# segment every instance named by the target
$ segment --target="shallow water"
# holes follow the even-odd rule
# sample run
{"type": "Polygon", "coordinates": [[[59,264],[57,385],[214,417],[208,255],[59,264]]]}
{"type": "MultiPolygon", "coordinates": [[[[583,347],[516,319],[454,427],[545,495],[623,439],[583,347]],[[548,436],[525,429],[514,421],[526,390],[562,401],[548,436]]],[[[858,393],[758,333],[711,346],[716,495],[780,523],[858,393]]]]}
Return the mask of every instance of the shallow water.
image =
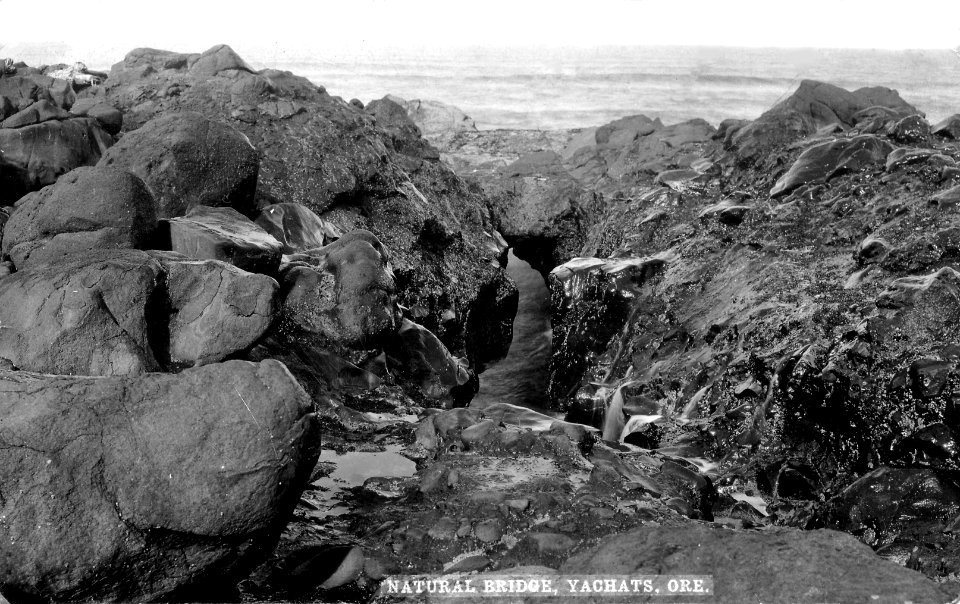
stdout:
{"type": "Polygon", "coordinates": [[[416,463],[400,454],[403,449],[402,445],[391,445],[381,452],[366,452],[358,451],[341,454],[329,449],[322,450],[317,465],[334,464],[333,472],[315,480],[311,484],[314,488],[304,494],[304,498],[317,509],[314,515],[320,517],[341,515],[350,511],[348,507],[341,505],[340,499],[345,490],[363,485],[365,481],[371,478],[406,478],[416,474],[416,463]]]}

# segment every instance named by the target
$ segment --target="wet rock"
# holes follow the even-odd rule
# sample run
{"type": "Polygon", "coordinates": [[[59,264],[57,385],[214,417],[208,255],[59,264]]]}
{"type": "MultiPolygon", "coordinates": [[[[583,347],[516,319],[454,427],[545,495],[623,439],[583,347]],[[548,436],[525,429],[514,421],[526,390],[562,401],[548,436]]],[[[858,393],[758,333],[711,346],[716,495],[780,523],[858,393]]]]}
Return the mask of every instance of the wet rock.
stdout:
{"type": "Polygon", "coordinates": [[[473,396],[477,389],[475,377],[465,364],[451,354],[437,337],[425,328],[405,318],[393,339],[387,342],[386,349],[389,363],[397,369],[403,379],[409,381],[417,387],[422,395],[429,400],[440,401],[457,406],[465,406],[473,396]]]}
{"type": "Polygon", "coordinates": [[[751,205],[738,204],[730,200],[724,200],[719,203],[709,206],[700,212],[699,218],[703,220],[715,219],[721,223],[730,226],[736,226],[742,223],[747,214],[753,209],[751,205]]]}
{"type": "Polygon", "coordinates": [[[246,271],[275,275],[280,263],[282,248],[280,243],[259,226],[232,208],[195,206],[183,216],[160,221],[158,243],[162,249],[173,251],[194,259],[210,259],[224,261],[246,271]]]}
{"type": "Polygon", "coordinates": [[[448,541],[455,538],[456,532],[459,527],[458,523],[453,518],[447,517],[442,517],[434,525],[429,528],[427,535],[431,538],[437,540],[448,541]]]}
{"type": "Polygon", "coordinates": [[[598,547],[575,556],[560,566],[561,574],[708,574],[713,576],[714,588],[710,596],[718,602],[740,602],[750,598],[765,601],[869,601],[875,599],[940,601],[951,597],[952,590],[935,583],[915,572],[879,559],[871,550],[848,535],[832,531],[803,531],[777,529],[760,532],[736,531],[704,525],[689,525],[681,527],[643,527],[603,539],[598,547]]]}
{"type": "Polygon", "coordinates": [[[2,251],[12,259],[18,268],[45,263],[64,255],[98,249],[145,248],[150,244],[157,222],[153,199],[143,182],[134,175],[112,168],[81,167],[72,171],[57,182],[20,200],[4,228],[2,251]]]}
{"type": "Polygon", "coordinates": [[[256,192],[259,161],[257,151],[245,136],[230,126],[210,120],[195,112],[184,111],[159,117],[124,135],[119,143],[101,159],[101,164],[127,170],[142,178],[156,198],[158,217],[166,218],[182,216],[195,206],[230,207],[246,215],[255,215],[254,197],[256,192]]]}
{"type": "Polygon", "coordinates": [[[0,296],[0,356],[9,359],[19,369],[43,373],[103,376],[132,374],[156,370],[158,366],[151,347],[147,317],[147,311],[161,275],[161,266],[144,252],[129,250],[101,251],[95,250],[69,257],[54,264],[31,267],[3,278],[0,296]]]}
{"type": "Polygon", "coordinates": [[[887,156],[886,165],[886,171],[891,172],[903,166],[909,165],[926,161],[936,153],[933,149],[896,148],[887,156]]]}
{"type": "Polygon", "coordinates": [[[927,140],[931,132],[930,126],[923,117],[917,115],[913,115],[904,118],[896,122],[890,130],[890,136],[896,141],[902,144],[919,144],[927,140]]]}
{"type": "Polygon", "coordinates": [[[950,139],[960,139],[960,114],[954,114],[937,123],[932,129],[932,133],[939,136],[950,139]]]}
{"type": "Polygon", "coordinates": [[[888,142],[868,135],[816,145],[808,149],[802,153],[786,174],[777,181],[770,193],[773,197],[784,195],[805,184],[825,182],[840,174],[860,171],[886,159],[894,149],[888,142]]]}
{"type": "Polygon", "coordinates": [[[317,338],[324,343],[350,348],[367,349],[381,346],[396,330],[395,285],[387,251],[375,236],[365,231],[353,231],[327,246],[289,257],[290,263],[285,265],[281,272],[283,305],[282,310],[286,329],[294,329],[317,338]]]}
{"type": "Polygon", "coordinates": [[[868,264],[880,261],[884,258],[891,248],[891,244],[882,238],[868,237],[861,242],[856,253],[858,261],[862,264],[868,264]]]}
{"type": "Polygon", "coordinates": [[[939,207],[945,209],[956,207],[960,202],[960,184],[938,193],[932,197],[933,202],[939,207]]]}
{"type": "Polygon", "coordinates": [[[307,396],[281,364],[232,361],[180,373],[106,378],[47,376],[23,372],[3,372],[0,376],[0,406],[4,418],[3,493],[2,553],[6,562],[2,588],[8,596],[58,601],[199,599],[222,596],[269,553],[300,495],[319,452],[319,431],[307,396]]]}
{"type": "MultiPolygon", "coordinates": [[[[193,260],[172,253],[150,252],[163,266],[166,276],[166,306],[169,347],[164,352],[163,362],[178,368],[217,362],[249,347],[265,333],[272,323],[278,285],[272,278],[244,271],[226,263],[215,260],[193,260]]],[[[151,321],[158,321],[160,317],[152,316],[151,321]]]]}
{"type": "Polygon", "coordinates": [[[472,447],[478,446],[495,438],[497,429],[497,423],[492,420],[487,419],[464,429],[461,434],[461,439],[465,445],[472,447]]]}
{"type": "Polygon", "coordinates": [[[70,113],[66,111],[49,101],[45,100],[40,100],[26,108],[0,122],[0,128],[7,128],[14,129],[36,124],[52,120],[62,120],[70,117],[70,113]]]}
{"type": "Polygon", "coordinates": [[[283,254],[292,254],[328,245],[343,235],[336,226],[329,222],[319,218],[316,214],[302,205],[291,203],[282,203],[268,206],[262,209],[255,222],[283,245],[283,254]]]}
{"type": "Polygon", "coordinates": [[[11,204],[25,194],[53,183],[62,175],[77,167],[96,165],[114,141],[95,119],[87,117],[56,120],[14,129],[0,129],[0,181],[4,186],[0,188],[0,204],[11,204]]]}

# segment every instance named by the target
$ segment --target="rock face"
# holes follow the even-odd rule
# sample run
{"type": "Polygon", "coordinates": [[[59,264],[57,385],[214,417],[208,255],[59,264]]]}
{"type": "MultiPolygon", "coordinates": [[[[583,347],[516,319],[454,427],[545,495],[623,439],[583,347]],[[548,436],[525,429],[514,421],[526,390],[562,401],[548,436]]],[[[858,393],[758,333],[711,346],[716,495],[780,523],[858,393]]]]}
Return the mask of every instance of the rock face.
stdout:
{"type": "Polygon", "coordinates": [[[297,500],[318,455],[319,435],[308,397],[280,363],[269,361],[258,364],[233,361],[172,375],[158,374],[105,378],[50,376],[21,372],[0,371],[0,408],[4,421],[0,459],[4,468],[0,590],[10,601],[157,600],[222,597],[245,572],[267,555],[297,500]]]}
{"type": "Polygon", "coordinates": [[[148,247],[157,224],[156,214],[153,199],[143,182],[132,174],[112,168],[81,167],[74,170],[54,184],[27,196],[19,201],[4,230],[2,250],[5,255],[9,255],[18,268],[50,261],[62,255],[99,249],[142,248],[148,247]]]}
{"type": "MultiPolygon", "coordinates": [[[[130,163],[128,169],[142,177],[165,208],[168,202],[161,183],[151,181],[146,161],[162,148],[148,143],[142,131],[153,118],[168,124],[172,134],[188,141],[198,134],[196,128],[184,122],[183,113],[192,112],[241,131],[260,154],[256,185],[256,207],[297,202],[343,232],[361,229],[373,232],[391,253],[391,262],[396,276],[398,301],[407,309],[425,309],[426,315],[409,317],[433,331],[453,353],[468,356],[475,366],[503,356],[510,341],[508,300],[516,294],[501,268],[502,254],[490,250],[494,227],[482,192],[464,182],[440,162],[415,131],[377,122],[377,118],[329,95],[306,79],[271,69],[252,74],[233,58],[215,69],[217,75],[195,75],[201,56],[138,48],[113,68],[102,89],[102,99],[124,112],[124,146],[115,157],[135,158],[142,171],[130,163]]],[[[242,201],[214,202],[210,198],[225,199],[226,194],[186,194],[173,196],[190,204],[229,205],[253,219],[252,188],[243,188],[242,201]]],[[[184,166],[186,182],[191,174],[209,174],[193,168],[220,156],[215,153],[196,153],[197,162],[184,166]]],[[[248,182],[240,177],[253,171],[222,170],[234,182],[248,182]]],[[[227,159],[255,158],[257,153],[238,150],[227,159]]],[[[220,182],[215,178],[196,176],[197,188],[206,192],[206,181],[220,182]]],[[[163,181],[161,154],[150,169],[163,181]]],[[[233,55],[225,49],[216,48],[205,54],[211,57],[233,55]]],[[[211,135],[208,144],[223,140],[211,135]]]]}
{"type": "Polygon", "coordinates": [[[140,177],[150,189],[157,203],[157,212],[160,219],[181,216],[195,206],[229,207],[248,215],[254,214],[259,160],[256,150],[245,136],[228,125],[208,119],[197,113],[185,111],[174,114],[163,115],[124,136],[113,151],[104,155],[101,164],[126,170],[140,177]]]}
{"type": "Polygon", "coordinates": [[[161,273],[160,265],[143,252],[131,250],[91,251],[54,264],[32,267],[3,278],[0,296],[0,356],[9,360],[19,369],[54,374],[98,375],[102,376],[132,374],[155,370],[158,366],[150,345],[147,309],[161,273]]]}
{"type": "Polygon", "coordinates": [[[14,129],[0,128],[0,184],[0,204],[9,205],[28,192],[39,189],[56,181],[58,177],[77,167],[95,165],[114,141],[94,118],[85,117],[50,121],[14,129]]]}
{"type": "MultiPolygon", "coordinates": [[[[207,364],[219,361],[249,347],[265,333],[272,323],[276,304],[275,299],[279,287],[275,280],[264,275],[246,272],[226,263],[215,260],[192,260],[174,253],[150,252],[165,269],[169,340],[162,361],[165,366],[181,367],[207,364]]],[[[159,321],[160,317],[152,316],[150,321],[159,321]]]]}
{"type": "Polygon", "coordinates": [[[248,272],[258,272],[270,275],[275,274],[279,266],[282,247],[278,241],[251,220],[229,207],[217,207],[195,206],[184,216],[160,221],[157,243],[160,247],[196,259],[207,259],[222,260],[248,272]]]}
{"type": "MultiPolygon", "coordinates": [[[[713,575],[714,588],[709,597],[710,601],[728,603],[750,601],[775,602],[874,601],[947,601],[953,593],[914,571],[898,567],[879,559],[866,547],[847,534],[830,531],[777,530],[749,533],[736,533],[728,530],[700,525],[690,525],[685,527],[642,527],[606,540],[596,548],[568,560],[559,570],[564,575],[602,574],[640,575],[647,574],[713,575]]],[[[638,595],[630,601],[657,601],[663,597],[638,595]]],[[[599,596],[584,601],[601,602],[606,598],[599,596]]]]}

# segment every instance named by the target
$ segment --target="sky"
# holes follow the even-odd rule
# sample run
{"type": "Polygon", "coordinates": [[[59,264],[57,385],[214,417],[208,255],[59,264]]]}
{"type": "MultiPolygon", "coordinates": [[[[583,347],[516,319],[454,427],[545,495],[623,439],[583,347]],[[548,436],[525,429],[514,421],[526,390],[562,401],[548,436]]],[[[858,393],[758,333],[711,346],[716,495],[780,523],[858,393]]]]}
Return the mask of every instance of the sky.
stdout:
{"type": "Polygon", "coordinates": [[[0,58],[25,47],[40,45],[49,56],[31,58],[49,63],[102,56],[116,63],[133,47],[145,46],[195,53],[219,43],[227,43],[244,55],[268,56],[331,48],[360,50],[387,47],[529,46],[676,45],[843,48],[952,48],[960,46],[960,0],[912,0],[908,3],[879,0],[803,0],[792,2],[761,0],[593,0],[574,2],[563,0],[286,0],[167,0],[145,3],[142,10],[128,0],[102,0],[86,6],[63,0],[0,0],[0,21],[24,26],[0,28],[0,58]]]}

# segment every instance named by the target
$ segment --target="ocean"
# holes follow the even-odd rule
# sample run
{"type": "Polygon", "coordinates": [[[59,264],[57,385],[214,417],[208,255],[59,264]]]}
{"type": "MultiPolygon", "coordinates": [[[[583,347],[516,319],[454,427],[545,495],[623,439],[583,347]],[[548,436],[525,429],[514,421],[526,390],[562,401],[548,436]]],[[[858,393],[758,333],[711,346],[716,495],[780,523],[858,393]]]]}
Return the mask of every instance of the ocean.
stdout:
{"type": "MultiPolygon", "coordinates": [[[[478,128],[560,129],[597,126],[627,115],[645,114],[672,123],[699,117],[715,125],[725,118],[753,119],[789,93],[805,78],[826,81],[851,90],[864,86],[887,86],[898,90],[904,98],[924,112],[932,123],[960,111],[960,52],[948,50],[765,49],[726,47],[615,47],[555,48],[533,47],[413,48],[354,47],[322,48],[311,51],[251,46],[239,42],[232,45],[254,68],[270,67],[289,70],[325,87],[332,94],[365,102],[391,94],[406,98],[435,100],[455,105],[475,119],[478,128]]],[[[122,58],[125,48],[83,57],[55,45],[22,47],[2,50],[31,64],[83,61],[91,68],[105,70],[122,58]]]]}
{"type": "Polygon", "coordinates": [[[311,56],[293,56],[280,52],[261,57],[247,57],[252,65],[287,69],[324,86],[332,94],[367,102],[390,93],[404,98],[437,100],[454,105],[476,120],[478,128],[556,129],[597,126],[627,115],[644,114],[671,123],[699,117],[715,125],[725,118],[753,119],[795,89],[802,79],[818,79],[849,89],[867,86],[886,86],[898,90],[903,98],[925,113],[932,123],[960,111],[960,54],[950,50],[887,51],[883,50],[768,49],[719,47],[645,47],[547,48],[394,49],[337,51],[311,56]]]}

